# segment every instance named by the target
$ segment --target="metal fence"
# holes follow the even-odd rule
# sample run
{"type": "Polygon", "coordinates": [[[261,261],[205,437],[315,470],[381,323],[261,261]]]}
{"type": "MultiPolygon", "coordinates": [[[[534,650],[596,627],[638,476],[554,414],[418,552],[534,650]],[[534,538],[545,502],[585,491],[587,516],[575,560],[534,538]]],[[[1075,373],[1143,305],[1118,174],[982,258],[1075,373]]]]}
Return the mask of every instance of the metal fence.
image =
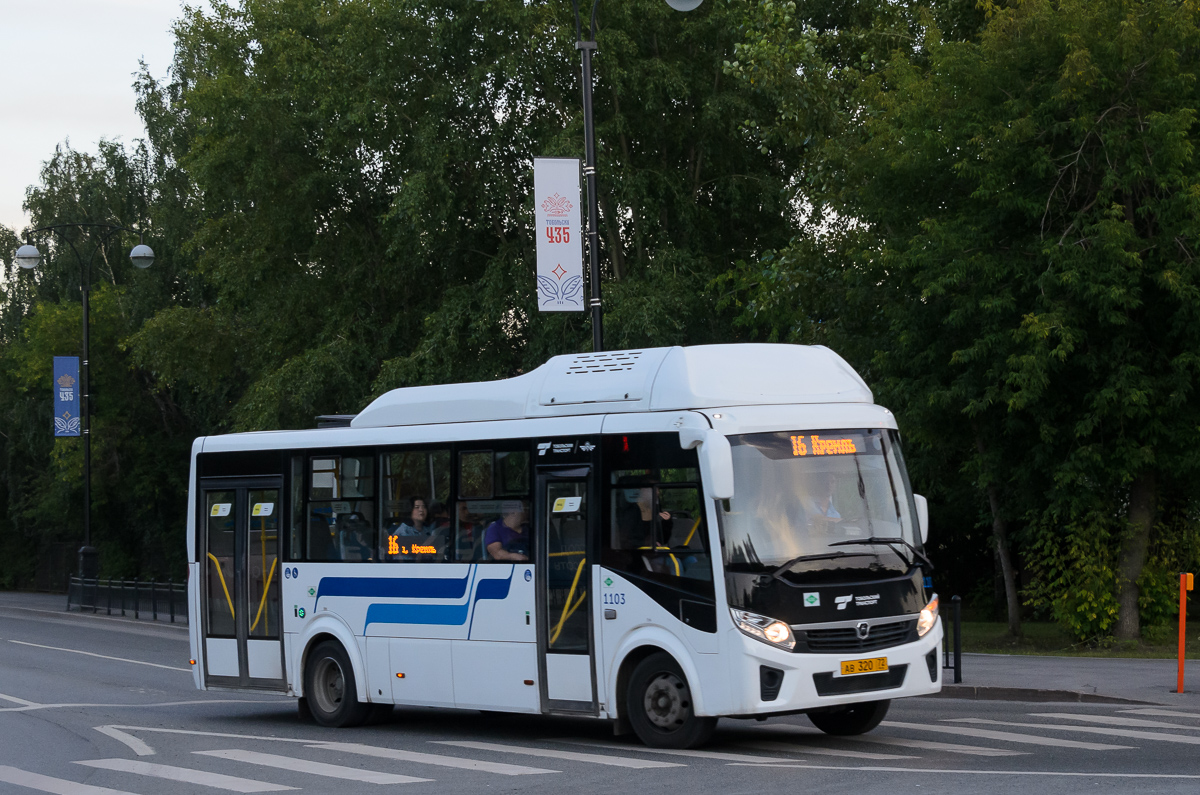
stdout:
{"type": "Polygon", "coordinates": [[[943,670],[952,669],[954,673],[953,681],[956,685],[962,682],[961,620],[961,597],[956,595],[951,598],[952,614],[952,621],[944,638],[943,657],[943,670]]]}
{"type": "Polygon", "coordinates": [[[67,610],[74,608],[95,613],[104,612],[109,615],[131,616],[138,619],[166,620],[172,623],[188,623],[186,583],[167,582],[163,583],[136,580],[90,579],[70,576],[67,585],[67,610]]]}

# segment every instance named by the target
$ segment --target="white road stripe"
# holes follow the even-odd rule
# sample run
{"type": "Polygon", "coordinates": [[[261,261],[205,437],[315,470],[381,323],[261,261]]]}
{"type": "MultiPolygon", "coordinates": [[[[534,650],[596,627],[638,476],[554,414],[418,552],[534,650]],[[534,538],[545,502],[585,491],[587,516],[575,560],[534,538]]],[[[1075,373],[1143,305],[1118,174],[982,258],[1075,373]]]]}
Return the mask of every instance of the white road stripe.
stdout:
{"type": "Polygon", "coordinates": [[[733,763],[738,766],[757,767],[770,767],[821,770],[929,774],[1019,776],[1091,778],[1144,779],[1200,779],[1200,775],[1180,774],[1078,772],[1038,771],[1014,771],[983,769],[934,769],[922,767],[842,766],[831,766],[800,764],[770,764],[748,765],[733,763]]]}
{"type": "Polygon", "coordinates": [[[308,747],[313,748],[338,751],[420,764],[425,764],[512,776],[561,772],[546,769],[424,753],[407,750],[377,747],[354,743],[310,743],[308,747]]]}
{"type": "Polygon", "coordinates": [[[16,785],[55,795],[131,795],[131,793],[98,786],[83,784],[67,780],[29,772],[16,768],[0,764],[0,782],[16,785]]]}
{"type": "MultiPolygon", "coordinates": [[[[1020,755],[1028,755],[1028,752],[951,743],[934,740],[923,740],[905,737],[891,737],[872,733],[867,735],[840,738],[845,741],[858,743],[887,745],[923,751],[942,751],[966,755],[992,757],[1020,755]]],[[[796,737],[820,737],[825,735],[814,730],[806,732],[803,727],[792,724],[778,724],[753,727],[752,731],[785,734],[796,737]]]]}
{"type": "Polygon", "coordinates": [[[1175,717],[1196,718],[1200,719],[1200,713],[1185,712],[1176,710],[1161,709],[1153,708],[1146,708],[1142,709],[1133,709],[1119,710],[1124,713],[1166,717],[1175,717]]]}
{"type": "Polygon", "coordinates": [[[191,668],[185,668],[165,665],[89,652],[80,650],[57,647],[15,640],[9,640],[10,643],[37,648],[67,652],[99,658],[159,668],[176,671],[191,672],[191,668]]]}
{"type": "Polygon", "coordinates": [[[840,757],[881,760],[918,759],[916,756],[836,749],[780,742],[763,741],[765,742],[739,743],[741,747],[771,751],[781,751],[799,754],[807,754],[840,757]]]}
{"type": "Polygon", "coordinates": [[[198,770],[125,759],[114,758],[110,759],[76,761],[75,764],[98,768],[211,787],[239,793],[253,793],[292,790],[297,788],[198,770]]]}
{"type": "MultiPolygon", "coordinates": [[[[115,725],[114,728],[129,731],[151,732],[232,739],[241,739],[265,741],[273,741],[306,744],[312,744],[313,740],[309,738],[302,739],[296,738],[277,737],[264,735],[254,735],[168,728],[115,725]]],[[[234,702],[238,703],[264,703],[262,702],[234,702]]],[[[210,703],[208,702],[182,702],[186,703],[210,703]]]]}
{"type": "MultiPolygon", "coordinates": [[[[918,731],[941,733],[963,736],[970,736],[1026,744],[1099,751],[1124,750],[1131,747],[1043,737],[1011,732],[969,728],[962,726],[943,726],[902,722],[886,721],[882,725],[894,728],[900,728],[918,731]]],[[[1051,728],[1035,724],[1004,724],[1008,725],[1027,725],[1039,728],[1051,728]]]]}
{"type": "Polygon", "coordinates": [[[1191,726],[1175,723],[1116,716],[1094,715],[1088,715],[1073,713],[1029,713],[1034,717],[1039,717],[1072,720],[1118,726],[1123,726],[1137,728],[1160,728],[1167,729],[1200,730],[1200,726],[1191,726]]]}
{"type": "Polygon", "coordinates": [[[914,738],[902,738],[871,735],[865,735],[858,737],[845,739],[857,742],[879,744],[933,752],[939,751],[966,755],[990,757],[1025,755],[1029,753],[1015,750],[964,745],[932,740],[921,740],[914,738]]]}
{"type": "Polygon", "coordinates": [[[707,750],[693,750],[652,748],[640,745],[634,745],[573,739],[546,740],[552,742],[557,742],[588,747],[631,752],[680,756],[730,762],[762,763],[767,762],[794,762],[796,759],[753,755],[707,750]]]}
{"type": "Polygon", "coordinates": [[[196,699],[180,701],[144,703],[74,703],[37,704],[15,707],[0,707],[0,713],[17,712],[26,712],[50,709],[75,708],[149,708],[233,703],[242,704],[263,704],[280,703],[276,700],[228,699],[196,699]]]}
{"type": "Polygon", "coordinates": [[[1008,726],[1098,734],[1123,738],[1177,743],[1195,745],[1200,745],[1200,737],[1134,730],[1130,729],[1118,729],[1084,726],[1053,724],[1042,724],[998,721],[975,718],[966,718],[962,719],[951,719],[957,722],[1008,726]]]}
{"type": "Polygon", "coordinates": [[[13,696],[2,694],[0,694],[0,699],[25,706],[40,706],[37,702],[30,701],[13,696]]]}
{"type": "Polygon", "coordinates": [[[661,768],[687,766],[682,764],[633,758],[622,758],[588,753],[483,742],[469,741],[431,741],[432,744],[444,745],[509,754],[517,754],[598,764],[635,769],[661,768]]]}
{"type": "Polygon", "coordinates": [[[110,725],[106,726],[92,727],[97,731],[118,741],[124,744],[132,750],[139,756],[155,755],[155,751],[145,742],[110,725]]]}
{"type": "Polygon", "coordinates": [[[284,756],[238,749],[194,751],[195,754],[243,762],[338,779],[378,784],[398,784],[434,781],[430,779],[367,770],[284,756]]]}

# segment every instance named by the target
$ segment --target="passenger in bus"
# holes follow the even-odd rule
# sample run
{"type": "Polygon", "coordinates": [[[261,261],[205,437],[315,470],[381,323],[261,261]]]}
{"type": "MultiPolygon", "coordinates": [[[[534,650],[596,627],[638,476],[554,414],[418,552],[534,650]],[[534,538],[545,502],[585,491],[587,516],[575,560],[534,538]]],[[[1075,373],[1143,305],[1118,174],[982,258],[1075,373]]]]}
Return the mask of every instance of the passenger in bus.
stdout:
{"type": "Polygon", "coordinates": [[[412,506],[409,522],[401,523],[395,533],[401,536],[424,536],[433,529],[427,526],[428,511],[425,499],[415,495],[410,501],[412,506]]]}
{"type": "Polygon", "coordinates": [[[374,551],[365,534],[371,527],[360,512],[352,512],[338,517],[337,523],[341,555],[339,559],[347,561],[369,561],[374,560],[374,551]]]}
{"type": "Polygon", "coordinates": [[[524,503],[516,502],[512,508],[489,526],[484,535],[484,545],[490,560],[525,561],[529,560],[530,545],[529,540],[529,529],[526,523],[526,511],[524,503]]]}
{"type": "Polygon", "coordinates": [[[435,530],[447,528],[453,523],[446,503],[439,501],[434,501],[430,507],[430,523],[435,530]]]}
{"type": "Polygon", "coordinates": [[[638,488],[623,488],[625,506],[618,509],[618,525],[624,536],[624,549],[642,549],[668,545],[673,527],[672,515],[664,509],[658,512],[662,537],[656,538],[654,530],[653,495],[653,486],[642,486],[638,488]]]}

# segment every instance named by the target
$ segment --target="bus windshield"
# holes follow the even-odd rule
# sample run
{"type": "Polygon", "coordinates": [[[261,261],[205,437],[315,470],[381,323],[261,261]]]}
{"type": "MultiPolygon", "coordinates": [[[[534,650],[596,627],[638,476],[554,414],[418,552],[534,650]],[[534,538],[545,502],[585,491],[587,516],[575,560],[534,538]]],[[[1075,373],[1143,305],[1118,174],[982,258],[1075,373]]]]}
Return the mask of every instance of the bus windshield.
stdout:
{"type": "Polygon", "coordinates": [[[915,508],[895,431],[861,429],[747,434],[730,438],[735,476],[735,496],[723,505],[722,526],[726,570],[748,572],[770,571],[797,581],[827,578],[833,572],[882,577],[904,572],[921,556],[898,539],[919,550],[921,543],[915,527],[915,508]],[[868,539],[892,539],[891,543],[873,543],[868,539]]]}

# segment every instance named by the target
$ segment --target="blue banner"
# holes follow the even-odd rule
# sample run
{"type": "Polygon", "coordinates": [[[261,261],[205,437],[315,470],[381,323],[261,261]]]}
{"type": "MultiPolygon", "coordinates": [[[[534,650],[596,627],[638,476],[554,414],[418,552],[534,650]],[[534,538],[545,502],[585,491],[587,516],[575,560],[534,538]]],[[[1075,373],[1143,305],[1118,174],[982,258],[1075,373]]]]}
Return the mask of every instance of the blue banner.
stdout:
{"type": "Polygon", "coordinates": [[[81,435],[79,380],[79,357],[62,357],[56,356],[53,361],[54,423],[54,436],[59,437],[77,437],[81,435]]]}

